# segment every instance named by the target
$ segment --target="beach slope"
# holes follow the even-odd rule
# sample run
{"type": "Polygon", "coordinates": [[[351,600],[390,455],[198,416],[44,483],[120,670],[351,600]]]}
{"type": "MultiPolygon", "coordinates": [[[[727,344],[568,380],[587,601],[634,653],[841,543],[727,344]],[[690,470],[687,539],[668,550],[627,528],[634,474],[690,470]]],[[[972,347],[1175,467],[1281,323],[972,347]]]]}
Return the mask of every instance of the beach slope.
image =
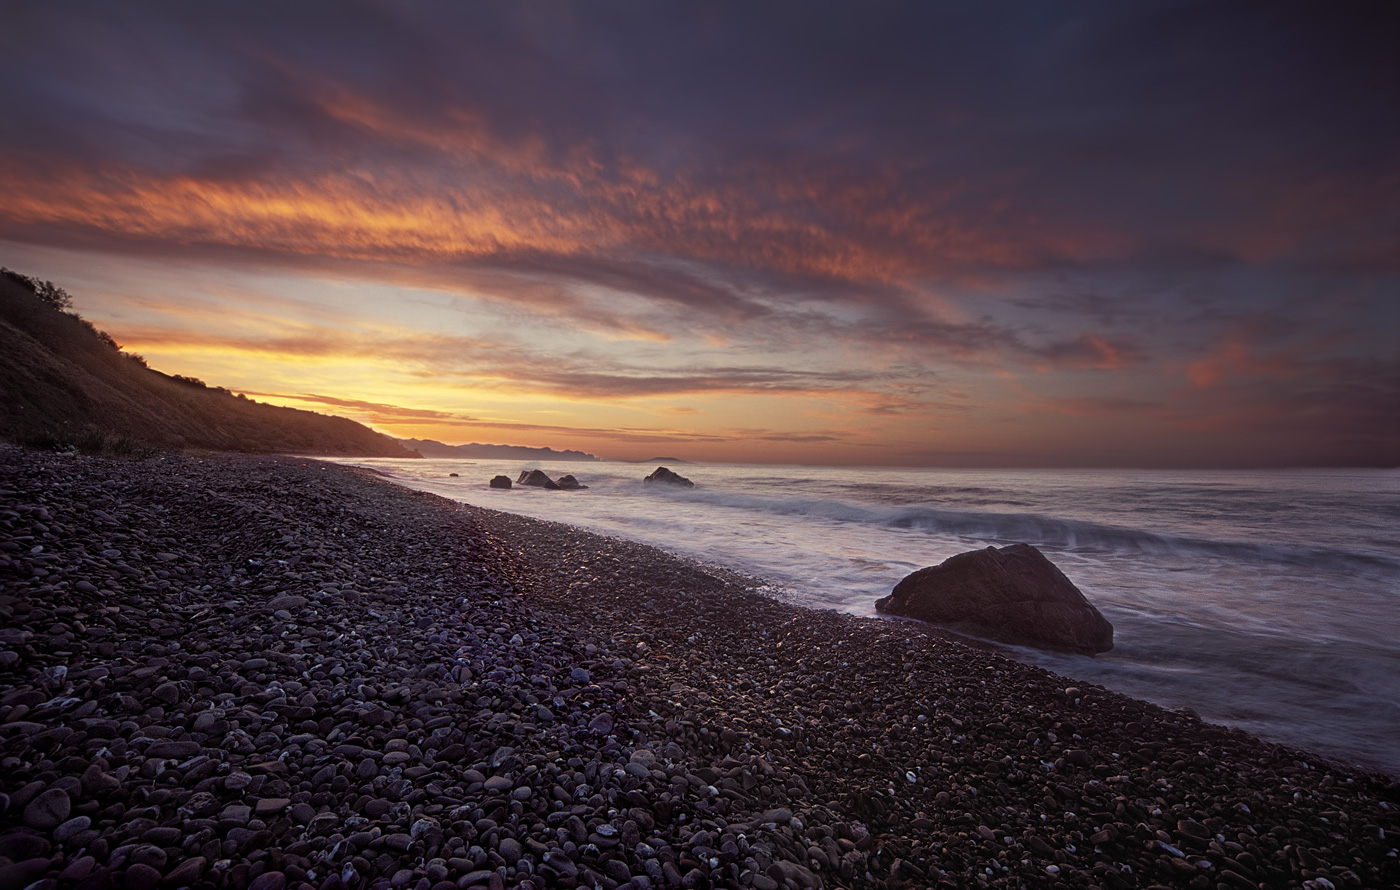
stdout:
{"type": "Polygon", "coordinates": [[[478,509],[397,487],[368,471],[284,457],[166,455],[136,462],[1,449],[0,472],[0,885],[247,888],[450,887],[1197,887],[1396,886],[1400,791],[1395,784],[942,638],[923,626],[800,609],[748,591],[743,578],[574,528],[478,509]]]}

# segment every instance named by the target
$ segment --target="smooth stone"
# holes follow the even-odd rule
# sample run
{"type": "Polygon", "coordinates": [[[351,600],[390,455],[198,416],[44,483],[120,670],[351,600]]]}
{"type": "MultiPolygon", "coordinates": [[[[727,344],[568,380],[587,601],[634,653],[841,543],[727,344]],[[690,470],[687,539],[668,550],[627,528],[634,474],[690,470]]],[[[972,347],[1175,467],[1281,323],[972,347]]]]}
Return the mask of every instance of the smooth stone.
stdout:
{"type": "Polygon", "coordinates": [[[85,855],[70,862],[57,877],[61,881],[80,881],[90,875],[96,865],[96,859],[90,855],[85,855]]]}
{"type": "Polygon", "coordinates": [[[269,871],[260,875],[250,883],[247,890],[284,890],[287,882],[285,874],[280,871],[269,871]]]}
{"type": "Polygon", "coordinates": [[[167,740],[154,742],[146,749],[146,757],[152,759],[176,759],[181,760],[193,757],[199,753],[201,749],[200,743],[193,741],[172,741],[167,740]]]}
{"type": "Polygon", "coordinates": [[[162,883],[165,887],[172,888],[186,887],[192,885],[202,877],[207,865],[207,859],[202,856],[196,856],[182,862],[169,872],[162,883]]]}
{"type": "Polygon", "coordinates": [[[161,872],[150,865],[142,863],[137,863],[128,867],[124,873],[124,890],[154,890],[161,881],[161,872]]]}
{"type": "Polygon", "coordinates": [[[363,811],[365,816],[373,820],[377,820],[383,817],[393,809],[393,802],[383,799],[372,799],[365,804],[363,811]]]}
{"type": "Polygon", "coordinates": [[[172,826],[160,826],[144,832],[141,836],[143,842],[162,847],[178,846],[184,836],[180,828],[172,826]]]}
{"type": "Polygon", "coordinates": [[[230,804],[223,809],[218,818],[220,822],[231,822],[237,825],[247,825],[251,818],[253,809],[249,806],[240,804],[230,804]]]}
{"type": "Polygon", "coordinates": [[[165,851],[161,847],[151,844],[142,844],[130,852],[130,862],[147,865],[159,870],[164,867],[168,857],[165,851]]]}
{"type": "Polygon", "coordinates": [[[252,783],[252,777],[247,773],[240,771],[233,771],[226,776],[223,783],[226,790],[237,791],[247,788],[252,783]]]}
{"type": "Polygon", "coordinates": [[[264,798],[257,802],[254,809],[254,815],[259,818],[278,814],[288,807],[291,803],[290,799],[284,798],[264,798]]]}
{"type": "Polygon", "coordinates": [[[516,840],[512,838],[502,838],[499,843],[498,848],[498,853],[506,860],[507,864],[512,865],[518,861],[522,856],[522,849],[520,843],[516,840]]]}
{"type": "Polygon", "coordinates": [[[38,829],[47,830],[55,828],[68,819],[72,805],[71,799],[66,792],[58,788],[50,788],[37,796],[24,808],[23,821],[27,826],[38,829]]]}
{"type": "Polygon", "coordinates": [[[20,832],[0,834],[0,855],[15,862],[47,857],[50,853],[52,846],[48,839],[36,833],[20,832]]]}
{"type": "Polygon", "coordinates": [[[1213,836],[1212,832],[1204,825],[1197,821],[1190,819],[1180,819],[1177,824],[1178,831],[1182,834],[1200,840],[1208,840],[1213,836]]]}
{"type": "Polygon", "coordinates": [[[0,887],[6,890],[26,888],[38,881],[49,869],[51,865],[50,860],[43,858],[33,858],[10,863],[0,863],[0,887]]]}
{"type": "Polygon", "coordinates": [[[85,814],[69,819],[56,827],[53,832],[54,841],[65,843],[90,827],[92,820],[85,814]]]}

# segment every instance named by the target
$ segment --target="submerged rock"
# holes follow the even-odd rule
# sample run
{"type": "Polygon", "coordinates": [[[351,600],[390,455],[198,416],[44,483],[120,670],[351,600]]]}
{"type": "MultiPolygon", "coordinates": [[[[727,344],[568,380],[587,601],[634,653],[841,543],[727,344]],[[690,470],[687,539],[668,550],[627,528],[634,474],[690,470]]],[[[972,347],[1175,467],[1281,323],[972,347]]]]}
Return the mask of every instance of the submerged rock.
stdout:
{"type": "Polygon", "coordinates": [[[665,467],[659,467],[644,479],[645,483],[659,482],[684,487],[694,487],[694,483],[690,480],[672,471],[665,467]]]}
{"type": "Polygon", "coordinates": [[[561,477],[558,481],[559,488],[566,490],[585,490],[589,487],[581,484],[573,475],[569,474],[561,477]]]}
{"type": "Polygon", "coordinates": [[[490,480],[489,487],[496,489],[512,489],[512,484],[510,478],[504,475],[497,475],[490,480]]]}
{"type": "Polygon", "coordinates": [[[546,488],[550,490],[557,490],[561,487],[541,470],[523,470],[517,479],[515,484],[546,488]]]}
{"type": "Polygon", "coordinates": [[[1044,649],[1090,654],[1109,651],[1113,645],[1113,627],[1066,576],[1037,549],[1027,544],[1016,544],[1001,548],[990,547],[953,556],[939,565],[918,570],[898,582],[891,595],[877,600],[876,607],[879,612],[914,618],[998,641],[1044,649]]]}

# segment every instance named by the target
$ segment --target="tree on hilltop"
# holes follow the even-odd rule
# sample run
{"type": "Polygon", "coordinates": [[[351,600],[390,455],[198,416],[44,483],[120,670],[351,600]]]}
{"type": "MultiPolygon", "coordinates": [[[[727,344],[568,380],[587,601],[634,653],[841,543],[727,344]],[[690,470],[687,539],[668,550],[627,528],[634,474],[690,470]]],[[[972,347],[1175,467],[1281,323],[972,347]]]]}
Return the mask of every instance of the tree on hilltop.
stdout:
{"type": "Polygon", "coordinates": [[[36,279],[0,266],[0,274],[17,282],[29,290],[42,301],[60,311],[69,311],[73,303],[73,297],[67,291],[50,281],[36,279]]]}

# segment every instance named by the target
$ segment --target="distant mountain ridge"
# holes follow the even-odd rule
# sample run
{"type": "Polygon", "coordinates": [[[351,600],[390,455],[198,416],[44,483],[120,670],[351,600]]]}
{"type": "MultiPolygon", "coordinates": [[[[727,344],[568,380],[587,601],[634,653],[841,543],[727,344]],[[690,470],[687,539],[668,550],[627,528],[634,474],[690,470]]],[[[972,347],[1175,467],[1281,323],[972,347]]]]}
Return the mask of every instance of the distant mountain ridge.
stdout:
{"type": "Polygon", "coordinates": [[[551,448],[473,443],[453,446],[433,440],[415,439],[404,439],[399,441],[404,447],[414,449],[427,458],[455,458],[470,459],[479,458],[591,462],[600,460],[595,455],[573,450],[557,451],[551,448]]]}
{"type": "Polygon", "coordinates": [[[112,338],[69,310],[71,296],[51,283],[0,268],[0,437],[15,441],[54,444],[116,440],[164,449],[195,448],[229,451],[400,457],[419,457],[393,439],[346,418],[260,403],[191,377],[173,376],[148,368],[143,357],[123,352],[112,338]]]}

